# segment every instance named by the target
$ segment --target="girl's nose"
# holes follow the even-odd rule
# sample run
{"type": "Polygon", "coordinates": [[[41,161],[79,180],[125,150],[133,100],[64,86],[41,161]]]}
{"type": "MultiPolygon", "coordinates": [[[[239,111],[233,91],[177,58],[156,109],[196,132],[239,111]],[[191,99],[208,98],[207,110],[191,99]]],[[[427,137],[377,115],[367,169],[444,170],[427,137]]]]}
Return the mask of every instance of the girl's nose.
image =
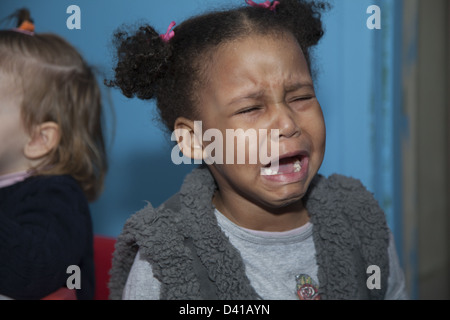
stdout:
{"type": "Polygon", "coordinates": [[[274,110],[274,116],[275,120],[274,125],[279,130],[280,138],[288,138],[295,137],[301,134],[301,131],[299,126],[297,123],[294,112],[289,106],[284,103],[279,103],[274,110]]]}

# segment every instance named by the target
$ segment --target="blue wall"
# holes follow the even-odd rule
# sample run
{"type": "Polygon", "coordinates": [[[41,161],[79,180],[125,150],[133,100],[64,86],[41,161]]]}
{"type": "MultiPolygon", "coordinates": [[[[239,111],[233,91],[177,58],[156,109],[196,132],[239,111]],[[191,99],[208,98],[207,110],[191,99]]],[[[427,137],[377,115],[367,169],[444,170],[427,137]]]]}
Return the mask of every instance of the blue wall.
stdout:
{"type": "MultiPolygon", "coordinates": [[[[400,51],[396,46],[401,17],[398,0],[332,0],[333,9],[324,16],[326,35],[316,51],[316,64],[318,71],[317,92],[325,114],[328,133],[327,152],[321,172],[328,175],[335,172],[359,178],[375,195],[385,210],[398,244],[401,240],[401,188],[399,176],[400,159],[397,155],[398,130],[400,101],[397,93],[399,86],[396,59],[400,51]],[[370,15],[365,12],[371,4],[379,4],[382,14],[382,30],[369,30],[365,24],[370,15]]],[[[110,97],[112,103],[106,110],[110,167],[103,195],[92,207],[95,232],[104,235],[117,236],[127,218],[150,201],[155,207],[177,191],[186,173],[192,170],[191,166],[176,166],[171,163],[170,156],[171,146],[170,139],[162,133],[157,123],[151,120],[155,117],[155,106],[151,103],[126,99],[118,91],[105,89],[105,95],[110,97]]],[[[60,0],[1,0],[0,5],[0,18],[23,6],[29,7],[35,20],[37,32],[54,32],[64,37],[77,47],[89,62],[99,69],[103,76],[110,74],[112,56],[110,46],[113,31],[123,23],[129,24],[139,21],[148,21],[163,33],[172,20],[179,21],[210,8],[230,4],[242,4],[244,0],[223,1],[211,0],[167,0],[160,2],[149,0],[126,1],[122,0],[80,0],[76,1],[60,0]],[[81,30],[69,30],[66,26],[67,6],[77,4],[81,9],[81,30]]]]}
{"type": "Polygon", "coordinates": [[[401,155],[400,140],[405,128],[405,120],[402,114],[401,55],[402,31],[402,0],[336,0],[331,2],[335,7],[325,16],[326,34],[317,51],[317,64],[320,68],[317,89],[325,116],[328,131],[327,144],[327,152],[321,172],[327,175],[336,172],[360,179],[375,196],[385,211],[390,226],[395,236],[400,257],[402,261],[402,216],[401,155]],[[371,30],[366,27],[366,22],[370,15],[366,11],[373,3],[381,8],[381,30],[371,30]]]}

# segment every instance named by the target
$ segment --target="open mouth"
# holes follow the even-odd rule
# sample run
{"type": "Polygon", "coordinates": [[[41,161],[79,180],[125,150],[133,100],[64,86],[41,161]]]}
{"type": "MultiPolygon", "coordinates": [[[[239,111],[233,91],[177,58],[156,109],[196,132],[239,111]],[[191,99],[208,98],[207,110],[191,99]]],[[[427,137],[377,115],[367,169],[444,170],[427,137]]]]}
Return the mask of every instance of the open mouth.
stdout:
{"type": "Polygon", "coordinates": [[[278,162],[272,163],[262,168],[261,169],[261,175],[266,176],[287,175],[285,174],[299,173],[302,169],[306,155],[302,155],[298,154],[300,155],[291,156],[280,159],[278,162]]]}

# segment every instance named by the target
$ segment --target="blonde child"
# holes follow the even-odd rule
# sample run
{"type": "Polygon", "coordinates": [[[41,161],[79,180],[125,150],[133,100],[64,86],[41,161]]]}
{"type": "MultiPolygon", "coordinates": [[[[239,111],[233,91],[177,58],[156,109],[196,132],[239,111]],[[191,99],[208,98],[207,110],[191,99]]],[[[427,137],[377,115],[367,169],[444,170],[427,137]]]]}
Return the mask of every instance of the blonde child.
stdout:
{"type": "Polygon", "coordinates": [[[67,42],[57,35],[34,33],[34,26],[28,10],[24,9],[17,12],[18,24],[16,29],[0,31],[0,280],[0,295],[13,299],[40,299],[66,286],[68,266],[79,266],[81,273],[81,287],[76,292],[78,299],[92,299],[94,294],[93,236],[88,201],[93,201],[100,194],[107,167],[101,121],[102,106],[100,90],[93,72],[77,51],[67,42]]]}
{"type": "Polygon", "coordinates": [[[392,239],[382,211],[373,197],[357,180],[337,175],[327,178],[318,174],[325,152],[326,131],[322,111],[315,93],[311,65],[311,50],[323,36],[323,30],[320,16],[326,5],[318,2],[295,0],[268,1],[261,3],[247,0],[244,5],[234,9],[207,13],[187,20],[161,35],[150,26],[142,26],[135,34],[117,33],[118,47],[118,62],[111,86],[118,86],[127,97],[136,96],[143,99],[156,99],[162,121],[170,132],[175,132],[180,149],[188,158],[204,160],[205,164],[187,176],[179,192],[157,209],[149,205],[128,220],[118,241],[114,258],[110,288],[113,299],[362,299],[404,299],[404,283],[392,239]],[[266,130],[268,136],[252,144],[248,138],[241,146],[246,146],[245,163],[208,161],[222,153],[226,157],[227,148],[233,141],[227,140],[227,130],[243,132],[266,130]],[[250,163],[251,153],[261,147],[261,141],[271,141],[279,150],[277,159],[264,162],[250,163]],[[222,150],[217,141],[208,136],[209,129],[221,133],[225,143],[222,150]],[[367,272],[373,269],[378,271],[379,279],[372,283],[367,272]],[[202,132],[196,135],[196,123],[201,123],[202,132]]]}

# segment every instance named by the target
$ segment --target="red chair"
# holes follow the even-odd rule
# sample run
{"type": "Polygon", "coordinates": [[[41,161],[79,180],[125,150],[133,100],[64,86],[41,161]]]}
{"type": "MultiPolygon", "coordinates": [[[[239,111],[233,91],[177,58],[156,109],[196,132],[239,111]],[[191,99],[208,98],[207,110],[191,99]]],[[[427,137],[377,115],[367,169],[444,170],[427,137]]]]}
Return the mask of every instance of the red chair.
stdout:
{"type": "Polygon", "coordinates": [[[76,293],[76,291],[74,290],[68,289],[67,287],[63,287],[58,290],[54,292],[42,299],[40,300],[77,300],[76,293]]]}
{"type": "Polygon", "coordinates": [[[109,271],[112,266],[112,255],[114,251],[116,240],[115,238],[96,235],[94,237],[94,260],[95,268],[96,286],[94,300],[108,300],[109,295],[109,291],[108,284],[110,278],[109,271]]]}

